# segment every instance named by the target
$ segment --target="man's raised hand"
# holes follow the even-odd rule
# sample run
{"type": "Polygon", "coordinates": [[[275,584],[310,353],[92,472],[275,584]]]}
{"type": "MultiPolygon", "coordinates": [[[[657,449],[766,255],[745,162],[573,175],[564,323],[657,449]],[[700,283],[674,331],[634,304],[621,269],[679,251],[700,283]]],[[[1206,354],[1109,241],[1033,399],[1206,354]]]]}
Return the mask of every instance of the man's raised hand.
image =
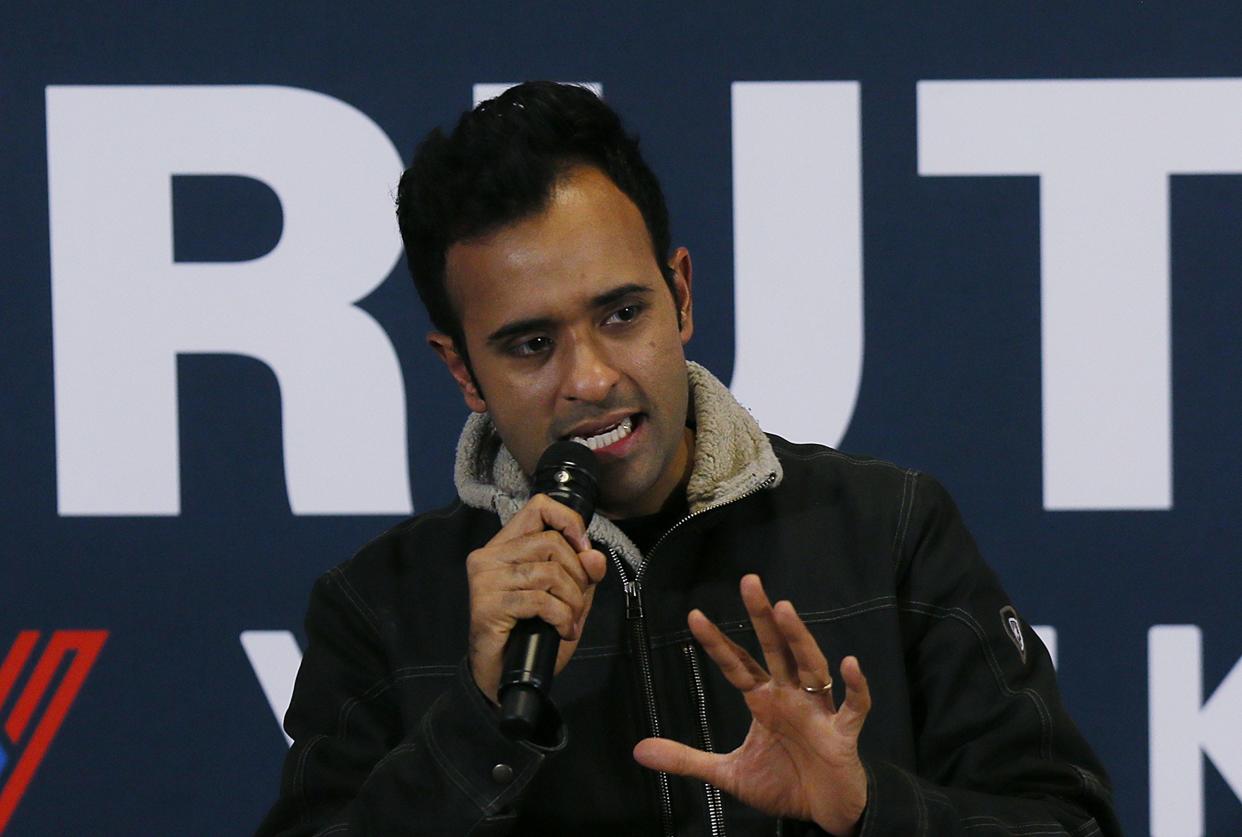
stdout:
{"type": "Polygon", "coordinates": [[[839,668],[846,687],[845,701],[838,710],[830,692],[810,693],[802,687],[818,687],[830,682],[827,660],[788,600],[771,605],[757,575],[748,575],[741,580],[741,594],[763,651],[766,669],[723,633],[698,609],[689,613],[689,628],[728,681],[743,694],[753,720],[744,742],[730,753],[713,755],[667,739],[649,738],[637,743],[633,757],[646,768],[698,778],[771,815],[815,822],[831,835],[853,834],[867,803],[866,775],[858,754],[857,741],[872,700],[856,657],[845,657],[839,668]]]}

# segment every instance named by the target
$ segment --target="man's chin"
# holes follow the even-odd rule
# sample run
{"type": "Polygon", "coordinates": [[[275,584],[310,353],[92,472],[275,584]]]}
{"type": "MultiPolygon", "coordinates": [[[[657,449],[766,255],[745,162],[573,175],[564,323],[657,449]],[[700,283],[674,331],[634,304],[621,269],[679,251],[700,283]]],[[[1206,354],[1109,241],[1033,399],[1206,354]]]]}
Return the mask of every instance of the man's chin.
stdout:
{"type": "Polygon", "coordinates": [[[636,516],[632,511],[634,505],[633,498],[625,495],[605,491],[597,498],[596,513],[613,520],[636,516]]]}
{"type": "MultiPolygon", "coordinates": [[[[649,497],[651,486],[645,483],[640,487],[612,485],[612,490],[604,489],[601,493],[597,505],[597,511],[610,519],[623,519],[642,516],[658,511],[658,506],[649,497]],[[655,504],[655,508],[647,508],[655,504]]],[[[607,472],[601,474],[601,483],[609,482],[607,472]]]]}

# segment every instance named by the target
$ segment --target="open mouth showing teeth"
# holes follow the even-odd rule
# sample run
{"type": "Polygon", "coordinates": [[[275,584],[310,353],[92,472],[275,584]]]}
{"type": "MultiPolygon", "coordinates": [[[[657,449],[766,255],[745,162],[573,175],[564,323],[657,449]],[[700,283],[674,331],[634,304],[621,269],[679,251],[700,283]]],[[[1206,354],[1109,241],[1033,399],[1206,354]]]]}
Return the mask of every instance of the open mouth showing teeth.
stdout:
{"type": "Polygon", "coordinates": [[[574,436],[571,440],[585,445],[593,451],[598,450],[613,444],[628,436],[633,430],[633,417],[627,417],[617,424],[590,437],[574,436]]]}

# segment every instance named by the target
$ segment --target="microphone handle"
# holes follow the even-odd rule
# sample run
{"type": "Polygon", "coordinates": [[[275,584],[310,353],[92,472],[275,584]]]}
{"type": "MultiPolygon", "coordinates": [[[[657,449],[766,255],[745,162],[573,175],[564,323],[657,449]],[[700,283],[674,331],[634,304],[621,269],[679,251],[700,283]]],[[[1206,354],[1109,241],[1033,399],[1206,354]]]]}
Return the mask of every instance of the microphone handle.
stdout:
{"type": "Polygon", "coordinates": [[[499,690],[501,699],[500,726],[503,733],[515,740],[529,740],[534,737],[553,677],[561,637],[555,628],[537,617],[520,619],[512,630],[504,652],[502,673],[503,677],[499,690]]]}

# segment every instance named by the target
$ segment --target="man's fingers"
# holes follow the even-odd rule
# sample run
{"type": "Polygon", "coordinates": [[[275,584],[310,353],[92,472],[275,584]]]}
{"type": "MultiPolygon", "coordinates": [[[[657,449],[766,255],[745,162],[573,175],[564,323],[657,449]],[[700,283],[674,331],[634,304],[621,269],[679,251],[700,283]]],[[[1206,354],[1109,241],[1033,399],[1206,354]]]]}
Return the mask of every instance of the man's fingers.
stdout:
{"type": "Polygon", "coordinates": [[[582,589],[586,587],[592,582],[577,552],[558,532],[549,530],[524,537],[505,546],[514,545],[515,553],[511,563],[526,563],[553,562],[563,568],[582,589]]]}
{"type": "Polygon", "coordinates": [[[578,513],[562,503],[542,494],[535,494],[529,501],[501,530],[490,543],[502,543],[547,529],[558,531],[579,553],[591,548],[582,519],[578,513]]]}
{"type": "Polygon", "coordinates": [[[720,787],[725,756],[718,754],[707,753],[668,739],[658,738],[646,738],[637,743],[633,751],[634,758],[641,765],[650,769],[672,774],[692,777],[720,787]]]}
{"type": "Polygon", "coordinates": [[[510,590],[494,594],[500,598],[498,611],[507,615],[512,621],[511,625],[520,619],[537,617],[555,628],[562,639],[571,640],[576,638],[576,628],[578,613],[571,605],[547,592],[530,590],[510,590]]]}
{"type": "Polygon", "coordinates": [[[740,691],[745,692],[768,680],[768,675],[763,669],[746,651],[723,634],[716,625],[699,610],[695,609],[688,616],[688,624],[692,633],[719,669],[728,682],[740,691]]]}
{"type": "MultiPolygon", "coordinates": [[[[829,682],[830,674],[827,661],[817,643],[796,612],[790,601],[780,601],[773,609],[776,624],[793,655],[797,669],[799,685],[811,687],[821,686],[829,682]]],[[[827,695],[829,701],[831,704],[831,695],[827,695]]]]}
{"type": "Polygon", "coordinates": [[[607,570],[607,559],[601,551],[595,549],[591,549],[584,552],[579,553],[578,557],[581,564],[593,584],[599,584],[603,579],[607,570]]]}
{"type": "Polygon", "coordinates": [[[532,563],[524,563],[499,567],[494,571],[498,577],[488,586],[501,591],[544,591],[563,601],[577,612],[581,609],[584,598],[583,587],[558,563],[547,561],[532,563]]]}
{"type": "Polygon", "coordinates": [[[602,554],[593,549],[583,553],[576,552],[573,546],[558,531],[543,530],[498,544],[494,541],[470,554],[467,559],[467,573],[472,574],[492,571],[498,566],[528,563],[556,562],[583,588],[597,581],[592,575],[592,569],[602,578],[601,566],[602,554]],[[584,563],[583,556],[599,555],[598,559],[584,563]]]}
{"type": "Polygon", "coordinates": [[[747,650],[727,636],[723,638],[734,651],[753,676],[756,682],[760,684],[768,682],[771,678],[768,672],[751,656],[747,650]]]}
{"type": "MultiPolygon", "coordinates": [[[[523,550],[515,557],[513,563],[528,563],[553,562],[562,567],[577,584],[583,590],[601,581],[606,573],[607,560],[599,550],[592,549],[579,553],[558,533],[553,531],[545,531],[528,537],[534,541],[529,551],[523,550]]],[[[510,543],[524,543],[527,541],[523,540],[510,543]]]]}
{"type": "Polygon", "coordinates": [[[838,718],[855,736],[860,732],[864,721],[871,707],[871,698],[867,681],[861,670],[861,667],[856,657],[850,656],[842,660],[840,668],[841,675],[846,685],[846,696],[838,714],[838,718]]]}
{"type": "Polygon", "coordinates": [[[789,683],[797,679],[797,666],[794,657],[776,624],[772,607],[757,575],[750,574],[743,577],[740,585],[742,597],[764,654],[767,670],[778,683],[789,683]]]}

